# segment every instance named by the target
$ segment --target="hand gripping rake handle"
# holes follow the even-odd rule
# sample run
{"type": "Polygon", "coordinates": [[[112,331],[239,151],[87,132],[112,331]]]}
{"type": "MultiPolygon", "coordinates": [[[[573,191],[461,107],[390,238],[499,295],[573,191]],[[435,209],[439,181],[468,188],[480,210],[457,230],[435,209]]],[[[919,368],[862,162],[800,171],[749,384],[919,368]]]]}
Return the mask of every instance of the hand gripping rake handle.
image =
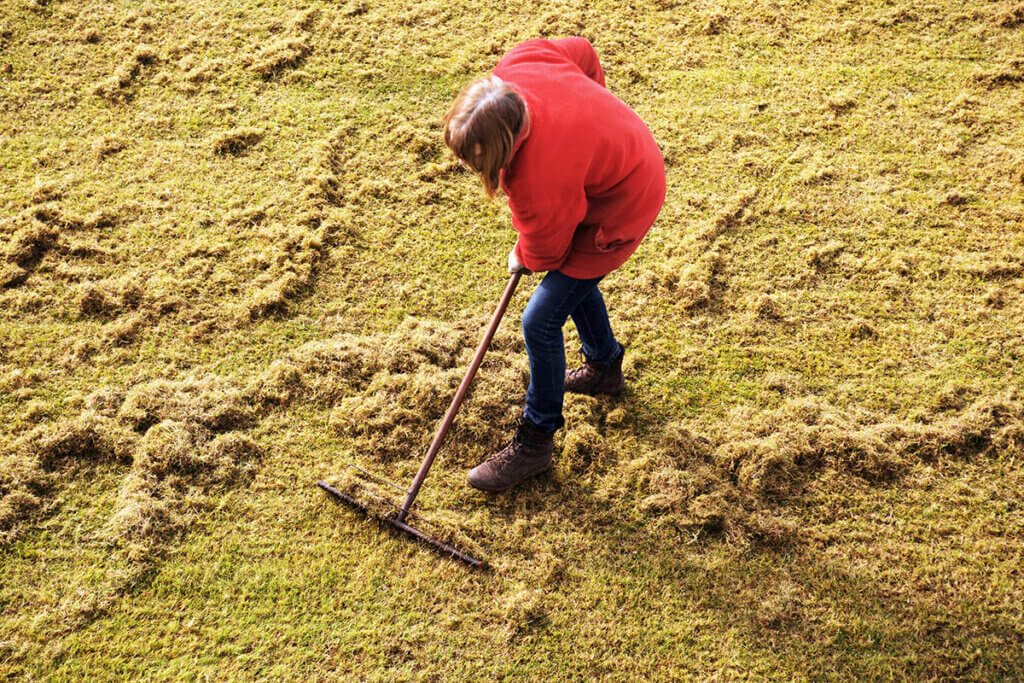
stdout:
{"type": "Polygon", "coordinates": [[[411,485],[395,521],[400,522],[404,521],[431,467],[443,441],[466,395],[478,368],[505,312],[516,287],[522,275],[521,271],[512,274],[487,330],[476,351],[473,359],[453,399],[418,471],[411,485]]]}

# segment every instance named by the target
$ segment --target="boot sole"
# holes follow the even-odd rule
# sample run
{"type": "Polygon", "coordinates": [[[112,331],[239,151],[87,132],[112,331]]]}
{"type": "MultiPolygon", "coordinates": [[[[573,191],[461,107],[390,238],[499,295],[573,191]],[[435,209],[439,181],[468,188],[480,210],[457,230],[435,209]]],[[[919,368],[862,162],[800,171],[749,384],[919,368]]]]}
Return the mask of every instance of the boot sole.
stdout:
{"type": "Polygon", "coordinates": [[[597,396],[599,395],[618,396],[622,394],[625,388],[624,387],[616,391],[605,391],[591,392],[579,391],[566,388],[566,393],[571,393],[579,395],[597,396]]]}

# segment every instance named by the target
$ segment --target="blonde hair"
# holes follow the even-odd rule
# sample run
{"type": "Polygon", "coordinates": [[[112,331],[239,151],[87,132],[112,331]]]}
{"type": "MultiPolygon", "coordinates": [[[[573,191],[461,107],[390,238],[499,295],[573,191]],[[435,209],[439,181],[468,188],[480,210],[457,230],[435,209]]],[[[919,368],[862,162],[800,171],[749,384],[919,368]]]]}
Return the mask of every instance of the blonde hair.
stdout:
{"type": "Polygon", "coordinates": [[[444,142],[454,154],[480,175],[486,192],[490,197],[494,196],[499,186],[500,170],[510,161],[516,138],[526,120],[526,105],[521,96],[497,76],[489,75],[475,80],[463,89],[444,117],[444,142]]]}

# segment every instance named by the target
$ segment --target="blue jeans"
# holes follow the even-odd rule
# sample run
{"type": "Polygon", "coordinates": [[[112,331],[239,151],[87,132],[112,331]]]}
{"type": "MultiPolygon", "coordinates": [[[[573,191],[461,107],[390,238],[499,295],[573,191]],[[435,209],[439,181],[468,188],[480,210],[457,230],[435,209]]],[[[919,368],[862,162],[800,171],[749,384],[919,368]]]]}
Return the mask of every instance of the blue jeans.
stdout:
{"type": "Polygon", "coordinates": [[[530,383],[527,391],[524,418],[545,431],[554,432],[564,424],[562,413],[566,361],[562,329],[568,317],[572,317],[582,343],[584,355],[592,362],[606,363],[617,357],[622,348],[613,336],[604,300],[597,286],[603,276],[590,279],[576,279],[555,271],[549,271],[532,295],[522,316],[522,327],[530,365],[530,383]]]}

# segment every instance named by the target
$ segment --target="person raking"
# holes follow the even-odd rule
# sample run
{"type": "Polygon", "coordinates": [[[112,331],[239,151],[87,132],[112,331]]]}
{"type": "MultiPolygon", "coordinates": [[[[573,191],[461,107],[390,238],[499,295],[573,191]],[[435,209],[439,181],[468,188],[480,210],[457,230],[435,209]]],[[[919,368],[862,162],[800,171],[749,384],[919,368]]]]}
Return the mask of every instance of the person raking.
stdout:
{"type": "Polygon", "coordinates": [[[625,348],[615,339],[598,283],[632,255],[656,219],[666,195],[664,159],[652,135],[640,117],[606,88],[604,74],[595,50],[587,40],[577,37],[558,40],[531,40],[517,46],[500,60],[493,73],[471,82],[459,95],[444,118],[444,142],[461,162],[480,175],[486,193],[493,198],[499,190],[506,194],[518,240],[508,256],[508,271],[547,272],[529,300],[522,317],[522,329],[529,360],[530,378],[523,415],[509,444],[469,472],[468,484],[484,491],[502,491],[552,467],[554,433],[565,424],[562,413],[564,392],[617,395],[624,390],[622,364],[625,348]],[[583,366],[567,372],[562,327],[571,316],[582,344],[583,366]]]}

